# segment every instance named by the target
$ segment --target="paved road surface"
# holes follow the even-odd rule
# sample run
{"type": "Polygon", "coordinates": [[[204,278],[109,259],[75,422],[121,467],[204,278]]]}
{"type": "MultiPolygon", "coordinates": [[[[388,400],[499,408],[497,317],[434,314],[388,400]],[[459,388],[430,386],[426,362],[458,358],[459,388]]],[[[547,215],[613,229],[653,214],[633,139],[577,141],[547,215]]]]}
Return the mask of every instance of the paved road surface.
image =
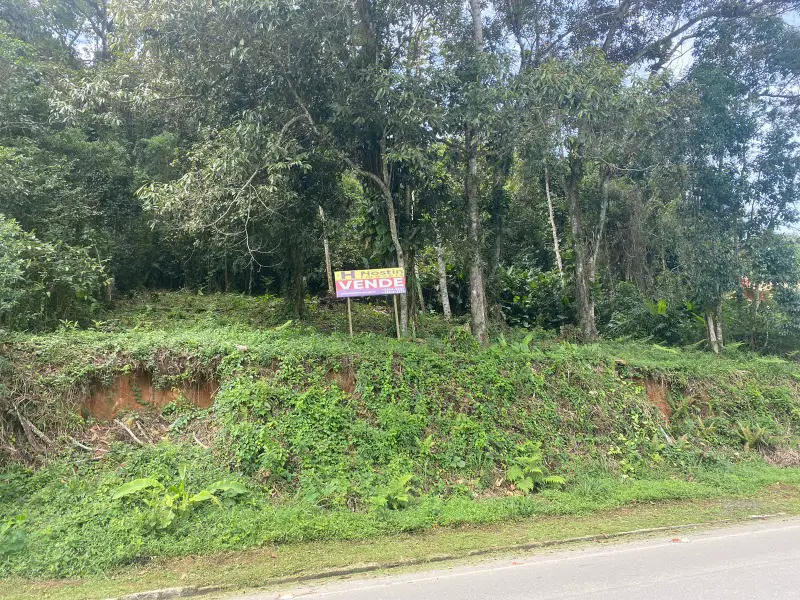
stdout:
{"type": "Polygon", "coordinates": [[[277,598],[340,600],[664,600],[762,600],[800,600],[800,519],[760,522],[707,532],[682,531],[679,538],[663,538],[617,545],[596,545],[590,548],[561,551],[516,559],[495,560],[477,565],[372,579],[358,579],[278,594],[274,592],[240,597],[249,600],[271,600],[277,598]]]}

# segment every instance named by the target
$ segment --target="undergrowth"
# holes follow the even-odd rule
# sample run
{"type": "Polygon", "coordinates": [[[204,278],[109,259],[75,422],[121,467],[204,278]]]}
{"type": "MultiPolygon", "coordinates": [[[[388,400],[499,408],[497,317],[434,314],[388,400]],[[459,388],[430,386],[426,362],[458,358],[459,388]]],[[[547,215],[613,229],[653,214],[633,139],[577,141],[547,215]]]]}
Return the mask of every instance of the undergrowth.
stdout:
{"type": "MultiPolygon", "coordinates": [[[[795,445],[800,425],[800,374],[793,363],[732,352],[722,357],[643,344],[609,342],[583,346],[510,330],[492,347],[480,350],[463,328],[430,318],[422,321],[418,339],[399,341],[371,331],[391,330],[392,317],[379,306],[357,305],[355,339],[341,333],[343,311],[314,307],[307,322],[286,321],[270,299],[179,294],[153,297],[123,307],[86,331],[69,326],[47,335],[4,334],[0,341],[0,441],[6,471],[0,477],[0,575],[60,577],[99,573],[154,557],[206,553],[311,539],[353,539],[435,526],[492,521],[534,514],[575,514],[634,502],[751,493],[770,483],[800,484],[800,471],[766,466],[758,453],[795,445]],[[124,430],[94,420],[80,405],[90,392],[124,374],[148,372],[156,386],[170,388],[189,381],[216,381],[220,386],[212,409],[201,410],[182,404],[158,408],[171,422],[157,445],[132,446],[124,430]],[[102,457],[88,452],[81,431],[113,428],[119,439],[102,457]],[[137,480],[151,480],[148,495],[132,503],[113,494],[137,480]],[[221,482],[238,491],[224,502],[211,501],[221,482]],[[186,433],[191,423],[204,425],[207,444],[186,433]],[[657,385],[672,416],[668,419],[652,399],[657,385]]],[[[144,415],[121,415],[137,432],[148,425],[144,415]]]]}

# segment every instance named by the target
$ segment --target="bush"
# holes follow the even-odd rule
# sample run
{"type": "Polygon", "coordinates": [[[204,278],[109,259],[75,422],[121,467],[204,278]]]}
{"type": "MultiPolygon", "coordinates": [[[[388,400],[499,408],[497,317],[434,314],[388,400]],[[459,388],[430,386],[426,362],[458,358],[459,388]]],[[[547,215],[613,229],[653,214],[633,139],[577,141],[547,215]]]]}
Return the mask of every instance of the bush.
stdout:
{"type": "Polygon", "coordinates": [[[728,339],[744,343],[754,351],[766,354],[791,355],[800,351],[800,290],[792,286],[778,285],[766,291],[757,312],[753,310],[753,302],[744,297],[727,300],[725,308],[728,339]]]}
{"type": "Polygon", "coordinates": [[[698,316],[697,309],[690,301],[673,298],[660,298],[652,301],[641,294],[634,284],[627,282],[619,282],[616,287],[614,295],[607,298],[597,309],[600,314],[606,313],[609,315],[602,327],[604,334],[616,338],[650,339],[672,345],[681,345],[694,343],[703,338],[704,334],[702,317],[698,316]]]}
{"type": "Polygon", "coordinates": [[[523,270],[512,266],[500,271],[500,299],[501,309],[507,324],[526,328],[537,327],[548,329],[558,329],[574,320],[571,299],[572,287],[564,284],[556,271],[542,272],[533,269],[523,270]]]}
{"type": "Polygon", "coordinates": [[[34,234],[23,231],[16,221],[7,218],[0,212],[0,325],[14,329],[39,328],[57,323],[61,320],[76,320],[84,318],[92,311],[103,288],[108,282],[102,262],[91,257],[87,248],[70,247],[64,244],[52,244],[40,241],[34,234]]]}

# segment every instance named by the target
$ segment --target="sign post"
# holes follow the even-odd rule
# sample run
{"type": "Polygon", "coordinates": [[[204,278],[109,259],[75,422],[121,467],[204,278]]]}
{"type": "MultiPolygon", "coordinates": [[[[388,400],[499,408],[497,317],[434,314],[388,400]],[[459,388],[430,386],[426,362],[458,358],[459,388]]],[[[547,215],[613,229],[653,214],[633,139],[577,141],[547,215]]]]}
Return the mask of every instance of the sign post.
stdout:
{"type": "Polygon", "coordinates": [[[347,305],[348,318],[349,330],[349,334],[352,339],[353,335],[352,315],[351,308],[351,299],[348,297],[346,301],[347,305]]]}
{"type": "Polygon", "coordinates": [[[351,302],[352,297],[363,297],[379,295],[393,295],[394,312],[397,337],[400,338],[400,330],[397,299],[397,295],[406,293],[406,281],[403,269],[397,268],[339,271],[335,272],[335,284],[337,298],[347,298],[347,304],[349,331],[351,338],[353,334],[351,302]]]}
{"type": "Polygon", "coordinates": [[[393,297],[394,309],[394,313],[396,328],[396,333],[398,340],[401,337],[400,332],[399,318],[398,309],[397,297],[395,294],[393,297]]]}

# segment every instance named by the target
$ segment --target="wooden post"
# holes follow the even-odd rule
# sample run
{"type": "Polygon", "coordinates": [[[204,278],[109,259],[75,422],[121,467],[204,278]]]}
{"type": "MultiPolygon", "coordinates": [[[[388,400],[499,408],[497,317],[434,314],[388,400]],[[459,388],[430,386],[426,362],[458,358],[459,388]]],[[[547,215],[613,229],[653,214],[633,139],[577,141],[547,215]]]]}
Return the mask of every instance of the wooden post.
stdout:
{"type": "Polygon", "coordinates": [[[347,301],[348,322],[349,326],[349,334],[352,339],[353,336],[353,328],[352,319],[351,304],[351,300],[348,296],[347,301]]]}
{"type": "Polygon", "coordinates": [[[398,308],[397,295],[393,295],[394,311],[397,339],[401,339],[400,326],[398,308]]]}

